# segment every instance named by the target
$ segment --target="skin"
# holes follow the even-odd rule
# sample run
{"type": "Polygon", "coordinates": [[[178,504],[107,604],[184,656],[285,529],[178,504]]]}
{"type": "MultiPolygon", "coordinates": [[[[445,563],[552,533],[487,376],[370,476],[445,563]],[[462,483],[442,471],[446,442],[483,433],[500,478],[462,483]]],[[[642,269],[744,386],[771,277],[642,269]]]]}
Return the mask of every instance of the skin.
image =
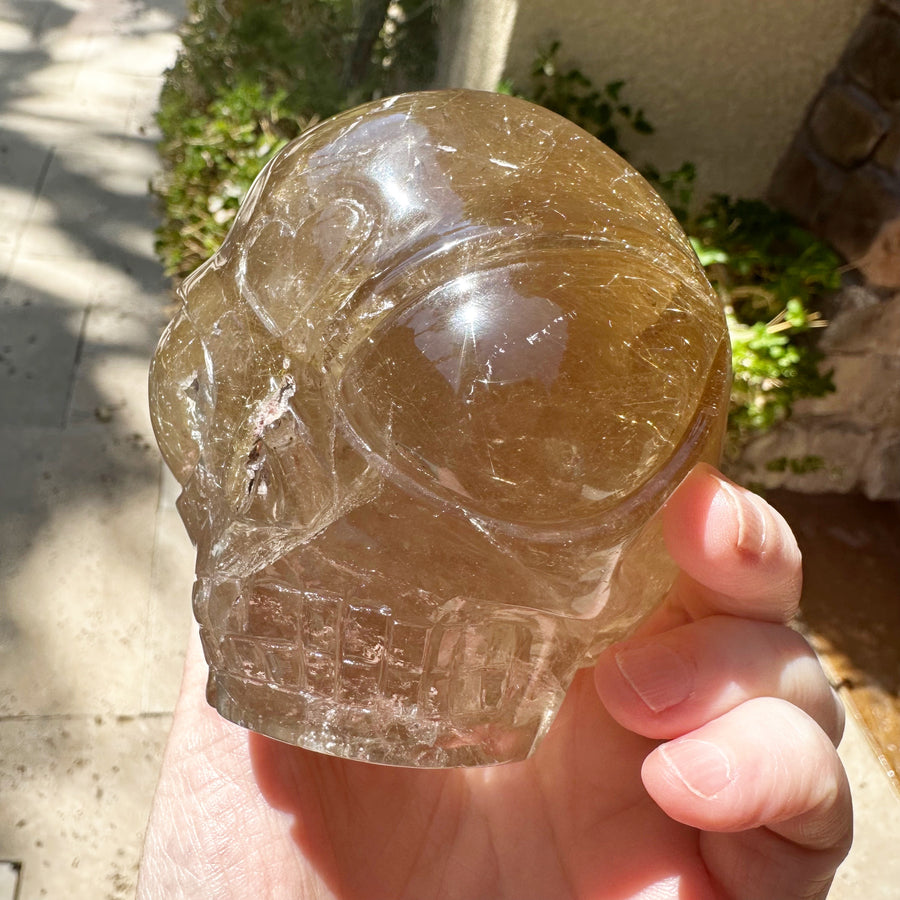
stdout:
{"type": "Polygon", "coordinates": [[[605,651],[594,669],[581,670],[546,740],[529,761],[491,768],[419,771],[378,766],[326,757],[248,732],[220,718],[204,701],[205,667],[197,638],[193,639],[147,834],[137,898],[301,898],[305,900],[627,900],[770,900],[823,897],[850,845],[852,824],[850,791],[835,749],[843,729],[843,711],[808,644],[787,624],[796,613],[801,583],[801,557],[788,526],[771,506],[702,465],[677,489],[664,510],[665,541],[682,574],[664,603],[632,638],[605,651]]]}

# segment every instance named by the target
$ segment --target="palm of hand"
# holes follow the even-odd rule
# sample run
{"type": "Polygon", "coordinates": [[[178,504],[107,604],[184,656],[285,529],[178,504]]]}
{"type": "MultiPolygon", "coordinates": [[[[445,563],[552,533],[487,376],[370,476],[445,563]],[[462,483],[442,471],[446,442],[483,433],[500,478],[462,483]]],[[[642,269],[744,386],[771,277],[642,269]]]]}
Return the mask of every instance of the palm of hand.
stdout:
{"type": "Polygon", "coordinates": [[[342,900],[519,898],[636,897],[652,885],[679,884],[683,897],[713,896],[698,850],[697,832],[668,818],[649,797],[641,781],[641,763],[655,743],[625,730],[609,717],[600,702],[588,671],[580,672],[551,731],[536,755],[526,762],[488,769],[409,771],[349,762],[293,748],[253,735],[250,754],[262,793],[271,804],[294,815],[293,839],[342,900]]]}
{"type": "Polygon", "coordinates": [[[494,768],[422,771],[390,768],[326,757],[251,734],[219,717],[202,699],[206,670],[195,634],[147,834],[138,899],[214,897],[218,900],[590,900],[769,900],[825,897],[836,867],[848,850],[852,821],[847,779],[834,749],[842,728],[842,710],[809,646],[785,624],[796,611],[800,580],[800,557],[786,523],[761,501],[702,466],[681,485],[667,505],[664,528],[668,549],[684,572],[667,601],[635,637],[601,656],[594,670],[580,671],[548,736],[531,760],[494,768]]]}

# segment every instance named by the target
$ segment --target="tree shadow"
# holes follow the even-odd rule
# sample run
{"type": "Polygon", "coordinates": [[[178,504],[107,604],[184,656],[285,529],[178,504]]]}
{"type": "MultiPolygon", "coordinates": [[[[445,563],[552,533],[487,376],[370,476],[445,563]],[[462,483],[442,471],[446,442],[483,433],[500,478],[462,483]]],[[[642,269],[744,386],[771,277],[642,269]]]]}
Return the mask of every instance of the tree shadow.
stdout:
{"type": "MultiPolygon", "coordinates": [[[[0,58],[0,370],[0,668],[0,720],[7,735],[22,717],[51,717],[85,757],[97,735],[97,719],[140,713],[141,671],[144,658],[161,467],[152,439],[146,405],[146,371],[170,302],[167,282],[153,252],[154,209],[146,185],[156,167],[152,117],[160,74],[139,51],[143,41],[157,49],[184,14],[184,0],[99,0],[71,8],[58,0],[25,0],[3,6],[0,15],[12,45],[0,58]],[[130,655],[138,661],[126,671],[119,664],[130,655]],[[117,40],[130,49],[118,53],[117,40]]],[[[19,845],[13,816],[0,824],[0,846],[7,855],[19,845]]],[[[52,748],[33,765],[53,769],[52,748]]],[[[19,774],[4,771],[14,788],[19,774]]]]}

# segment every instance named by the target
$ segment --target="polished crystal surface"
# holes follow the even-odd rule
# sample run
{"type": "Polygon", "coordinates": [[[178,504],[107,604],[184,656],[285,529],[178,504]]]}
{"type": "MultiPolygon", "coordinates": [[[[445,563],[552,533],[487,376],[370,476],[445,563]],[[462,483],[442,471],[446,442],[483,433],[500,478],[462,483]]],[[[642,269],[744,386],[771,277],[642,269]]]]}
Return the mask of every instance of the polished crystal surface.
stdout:
{"type": "Polygon", "coordinates": [[[162,453],[183,487],[178,507],[198,551],[194,606],[211,670],[207,697],[224,716],[275,738],[350,758],[413,766],[477,765],[525,758],[545,732],[576,670],[635,626],[661,598],[674,573],[662,546],[656,512],[695,461],[718,459],[728,390],[727,334],[720,306],[676,221],[644,180],[619,157],[569,122],[517,98],[477,92],[448,91],[405,95],[351,110],[311,129],[277,155],[256,181],[220,251],[182,285],[182,308],[162,337],[151,371],[151,412],[162,453]]]}

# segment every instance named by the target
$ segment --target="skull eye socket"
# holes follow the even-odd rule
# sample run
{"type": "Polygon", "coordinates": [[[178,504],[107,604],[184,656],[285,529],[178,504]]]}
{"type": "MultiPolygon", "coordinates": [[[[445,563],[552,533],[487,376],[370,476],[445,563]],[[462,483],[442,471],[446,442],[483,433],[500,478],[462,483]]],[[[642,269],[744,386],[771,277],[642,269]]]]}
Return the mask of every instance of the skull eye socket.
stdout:
{"type": "Polygon", "coordinates": [[[715,353],[709,303],[643,260],[622,252],[580,247],[509,253],[500,261],[454,278],[419,298],[397,304],[398,313],[381,325],[352,357],[341,380],[341,402],[346,420],[362,446],[379,458],[382,468],[412,479],[419,486],[477,514],[524,525],[572,524],[610,508],[644,484],[663,464],[692,421],[715,353]]]}

